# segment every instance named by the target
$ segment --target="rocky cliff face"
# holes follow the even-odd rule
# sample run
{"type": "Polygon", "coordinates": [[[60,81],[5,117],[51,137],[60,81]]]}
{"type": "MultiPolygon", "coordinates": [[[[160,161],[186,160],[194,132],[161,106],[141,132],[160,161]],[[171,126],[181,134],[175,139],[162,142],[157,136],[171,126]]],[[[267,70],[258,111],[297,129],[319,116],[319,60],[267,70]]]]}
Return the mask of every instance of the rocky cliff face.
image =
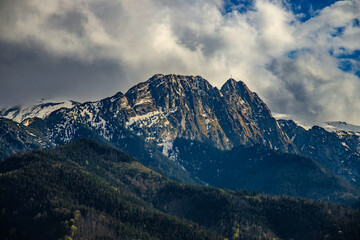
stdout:
{"type": "Polygon", "coordinates": [[[176,138],[180,138],[196,140],[210,144],[220,149],[230,149],[234,146],[259,144],[269,148],[293,152],[295,148],[290,140],[278,125],[264,102],[254,93],[249,90],[243,82],[238,82],[233,79],[229,79],[220,90],[211,86],[208,81],[199,76],[164,75],[158,74],[148,80],[133,87],[124,94],[120,92],[113,96],[96,102],[88,102],[70,109],[61,109],[48,116],[46,132],[50,139],[65,143],[72,140],[79,128],[77,124],[81,123],[96,131],[107,140],[112,141],[115,135],[122,134],[117,132],[118,125],[124,127],[139,136],[143,137],[145,141],[153,143],[160,147],[165,155],[175,159],[177,154],[172,148],[172,143],[176,138]]]}
{"type": "Polygon", "coordinates": [[[278,122],[297,147],[300,153],[301,154],[315,160],[324,167],[338,174],[348,181],[356,185],[360,186],[360,133],[352,132],[343,130],[343,131],[338,130],[333,132],[326,131],[323,127],[315,126],[307,130],[302,127],[297,125],[293,120],[278,120],[278,122]]]}
{"type": "Polygon", "coordinates": [[[221,91],[229,108],[225,111],[219,113],[219,116],[226,116],[222,118],[222,123],[230,139],[237,145],[246,145],[250,142],[254,143],[258,143],[272,149],[290,152],[295,152],[295,149],[287,135],[282,130],[272,116],[270,111],[266,104],[260,99],[256,93],[250,91],[244,83],[240,81],[238,82],[233,79],[230,79],[222,86],[221,91]]]}

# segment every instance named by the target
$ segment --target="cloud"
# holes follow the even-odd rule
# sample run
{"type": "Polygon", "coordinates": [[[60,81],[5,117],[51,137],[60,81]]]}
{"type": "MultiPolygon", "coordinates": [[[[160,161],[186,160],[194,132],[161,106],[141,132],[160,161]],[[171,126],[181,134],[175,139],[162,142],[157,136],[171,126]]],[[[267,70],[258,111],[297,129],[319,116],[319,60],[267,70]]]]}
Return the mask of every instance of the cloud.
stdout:
{"type": "MultiPolygon", "coordinates": [[[[124,91],[132,85],[145,80],[156,73],[172,73],[201,75],[219,88],[231,76],[244,81],[266,101],[272,110],[280,112],[297,114],[321,120],[336,119],[359,123],[360,101],[355,89],[359,89],[359,78],[350,72],[344,72],[338,68],[341,63],[338,56],[346,54],[350,55],[360,48],[360,29],[357,23],[360,18],[360,1],[340,1],[316,12],[314,16],[305,22],[301,21],[300,15],[291,11],[289,6],[281,1],[257,0],[244,12],[245,5],[232,5],[219,0],[177,0],[101,1],[89,0],[27,1],[13,0],[0,2],[0,42],[7,50],[1,54],[0,70],[2,86],[6,86],[7,90],[0,90],[0,95],[14,91],[13,98],[27,95],[26,88],[21,89],[21,82],[28,86],[32,84],[37,93],[29,93],[27,98],[38,97],[43,93],[54,96],[64,96],[84,99],[91,94],[90,99],[105,97],[114,93],[115,89],[124,91]],[[24,59],[20,52],[26,52],[29,57],[24,59]]],[[[358,69],[360,59],[352,58],[350,62],[354,70],[358,69]]]]}
{"type": "MultiPolygon", "coordinates": [[[[337,66],[337,61],[327,54],[315,53],[307,51],[298,53],[295,59],[284,58],[275,60],[269,65],[269,69],[279,80],[279,87],[282,92],[282,97],[277,98],[277,105],[282,107],[281,111],[311,119],[317,119],[320,115],[323,120],[337,120],[342,117],[354,122],[358,120],[360,109],[360,99],[358,91],[360,84],[359,79],[355,76],[351,74],[342,72],[337,66]]],[[[278,94],[278,92],[274,92],[271,94],[278,94]]]]}

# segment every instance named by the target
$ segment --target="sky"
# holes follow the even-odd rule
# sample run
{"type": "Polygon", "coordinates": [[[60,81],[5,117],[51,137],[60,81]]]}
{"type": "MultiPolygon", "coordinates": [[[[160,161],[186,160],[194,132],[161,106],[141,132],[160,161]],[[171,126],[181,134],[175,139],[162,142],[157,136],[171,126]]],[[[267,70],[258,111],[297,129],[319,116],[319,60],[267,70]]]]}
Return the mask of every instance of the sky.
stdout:
{"type": "Polygon", "coordinates": [[[169,74],[200,75],[219,88],[231,77],[243,81],[264,100],[273,112],[295,115],[299,117],[323,121],[339,120],[360,125],[360,0],[341,1],[327,0],[322,1],[306,0],[287,1],[283,0],[255,0],[251,1],[233,0],[63,0],[0,0],[0,107],[9,106],[45,99],[68,99],[80,101],[97,100],[113,95],[119,91],[124,92],[135,84],[145,81],[157,73],[169,74]]]}

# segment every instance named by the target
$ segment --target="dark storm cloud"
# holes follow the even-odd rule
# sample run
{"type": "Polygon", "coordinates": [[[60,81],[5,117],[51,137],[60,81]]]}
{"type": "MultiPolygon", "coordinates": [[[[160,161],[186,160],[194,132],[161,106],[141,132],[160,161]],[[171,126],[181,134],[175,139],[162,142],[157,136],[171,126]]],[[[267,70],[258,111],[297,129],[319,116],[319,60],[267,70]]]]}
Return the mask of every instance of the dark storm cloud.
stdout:
{"type": "MultiPolygon", "coordinates": [[[[286,99],[280,98],[282,97],[271,96],[274,102],[272,104],[277,106],[278,109],[291,114],[295,114],[300,112],[306,116],[310,118],[314,118],[318,115],[322,115],[322,107],[312,100],[313,93],[309,91],[307,80],[305,76],[299,72],[299,68],[295,64],[293,59],[288,59],[288,61],[275,60],[268,66],[270,71],[280,80],[279,84],[281,85],[282,91],[284,91],[286,95],[286,99]]],[[[314,76],[308,76],[311,78],[317,78],[314,76]]],[[[277,92],[274,94],[278,94],[277,92]]]]}
{"type": "Polygon", "coordinates": [[[57,29],[58,31],[62,31],[62,30],[66,31],[71,34],[75,34],[79,37],[84,37],[84,31],[85,33],[84,25],[88,20],[86,16],[75,10],[72,10],[63,15],[58,14],[54,14],[48,17],[47,22],[48,26],[46,27],[53,29],[57,29]]]}
{"type": "Polygon", "coordinates": [[[125,77],[125,73],[118,63],[102,60],[85,63],[69,58],[54,58],[50,55],[43,53],[41,49],[32,47],[31,49],[2,43],[0,46],[0,69],[1,73],[0,84],[0,97],[1,95],[0,107],[11,105],[37,101],[42,98],[51,99],[57,98],[79,100],[79,101],[94,100],[111,95],[130,87],[131,83],[124,81],[125,77]]]}
{"type": "Polygon", "coordinates": [[[198,31],[197,30],[182,26],[174,26],[174,32],[176,32],[179,40],[179,43],[183,45],[192,51],[196,51],[199,47],[203,53],[205,57],[212,57],[215,53],[220,51],[226,47],[224,40],[221,36],[213,34],[214,33],[209,34],[205,34],[198,31]]]}

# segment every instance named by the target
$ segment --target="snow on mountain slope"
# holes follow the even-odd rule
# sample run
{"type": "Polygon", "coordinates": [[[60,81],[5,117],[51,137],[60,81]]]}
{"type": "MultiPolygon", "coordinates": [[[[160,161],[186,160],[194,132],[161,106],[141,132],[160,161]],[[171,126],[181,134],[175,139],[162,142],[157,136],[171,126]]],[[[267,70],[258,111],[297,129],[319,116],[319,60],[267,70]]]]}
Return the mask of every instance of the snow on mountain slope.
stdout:
{"type": "Polygon", "coordinates": [[[45,100],[43,99],[38,102],[33,104],[28,104],[21,106],[17,106],[4,108],[0,109],[0,117],[7,118],[20,123],[24,121],[25,119],[30,118],[38,117],[43,119],[50,115],[53,112],[59,109],[64,108],[72,108],[75,106],[79,105],[79,103],[71,100],[59,101],[45,100]]]}
{"type": "Polygon", "coordinates": [[[298,116],[286,114],[278,113],[273,113],[273,116],[278,120],[282,119],[285,120],[293,120],[297,125],[302,127],[307,130],[311,129],[314,126],[318,126],[328,131],[328,132],[349,131],[357,133],[360,133],[360,126],[351,124],[344,122],[340,121],[336,121],[322,122],[314,120],[309,119],[299,118],[298,116]]]}
{"type": "Polygon", "coordinates": [[[325,123],[337,129],[341,129],[342,130],[355,132],[360,133],[360,126],[351,124],[344,122],[339,121],[336,121],[332,122],[327,122],[325,123]]]}

